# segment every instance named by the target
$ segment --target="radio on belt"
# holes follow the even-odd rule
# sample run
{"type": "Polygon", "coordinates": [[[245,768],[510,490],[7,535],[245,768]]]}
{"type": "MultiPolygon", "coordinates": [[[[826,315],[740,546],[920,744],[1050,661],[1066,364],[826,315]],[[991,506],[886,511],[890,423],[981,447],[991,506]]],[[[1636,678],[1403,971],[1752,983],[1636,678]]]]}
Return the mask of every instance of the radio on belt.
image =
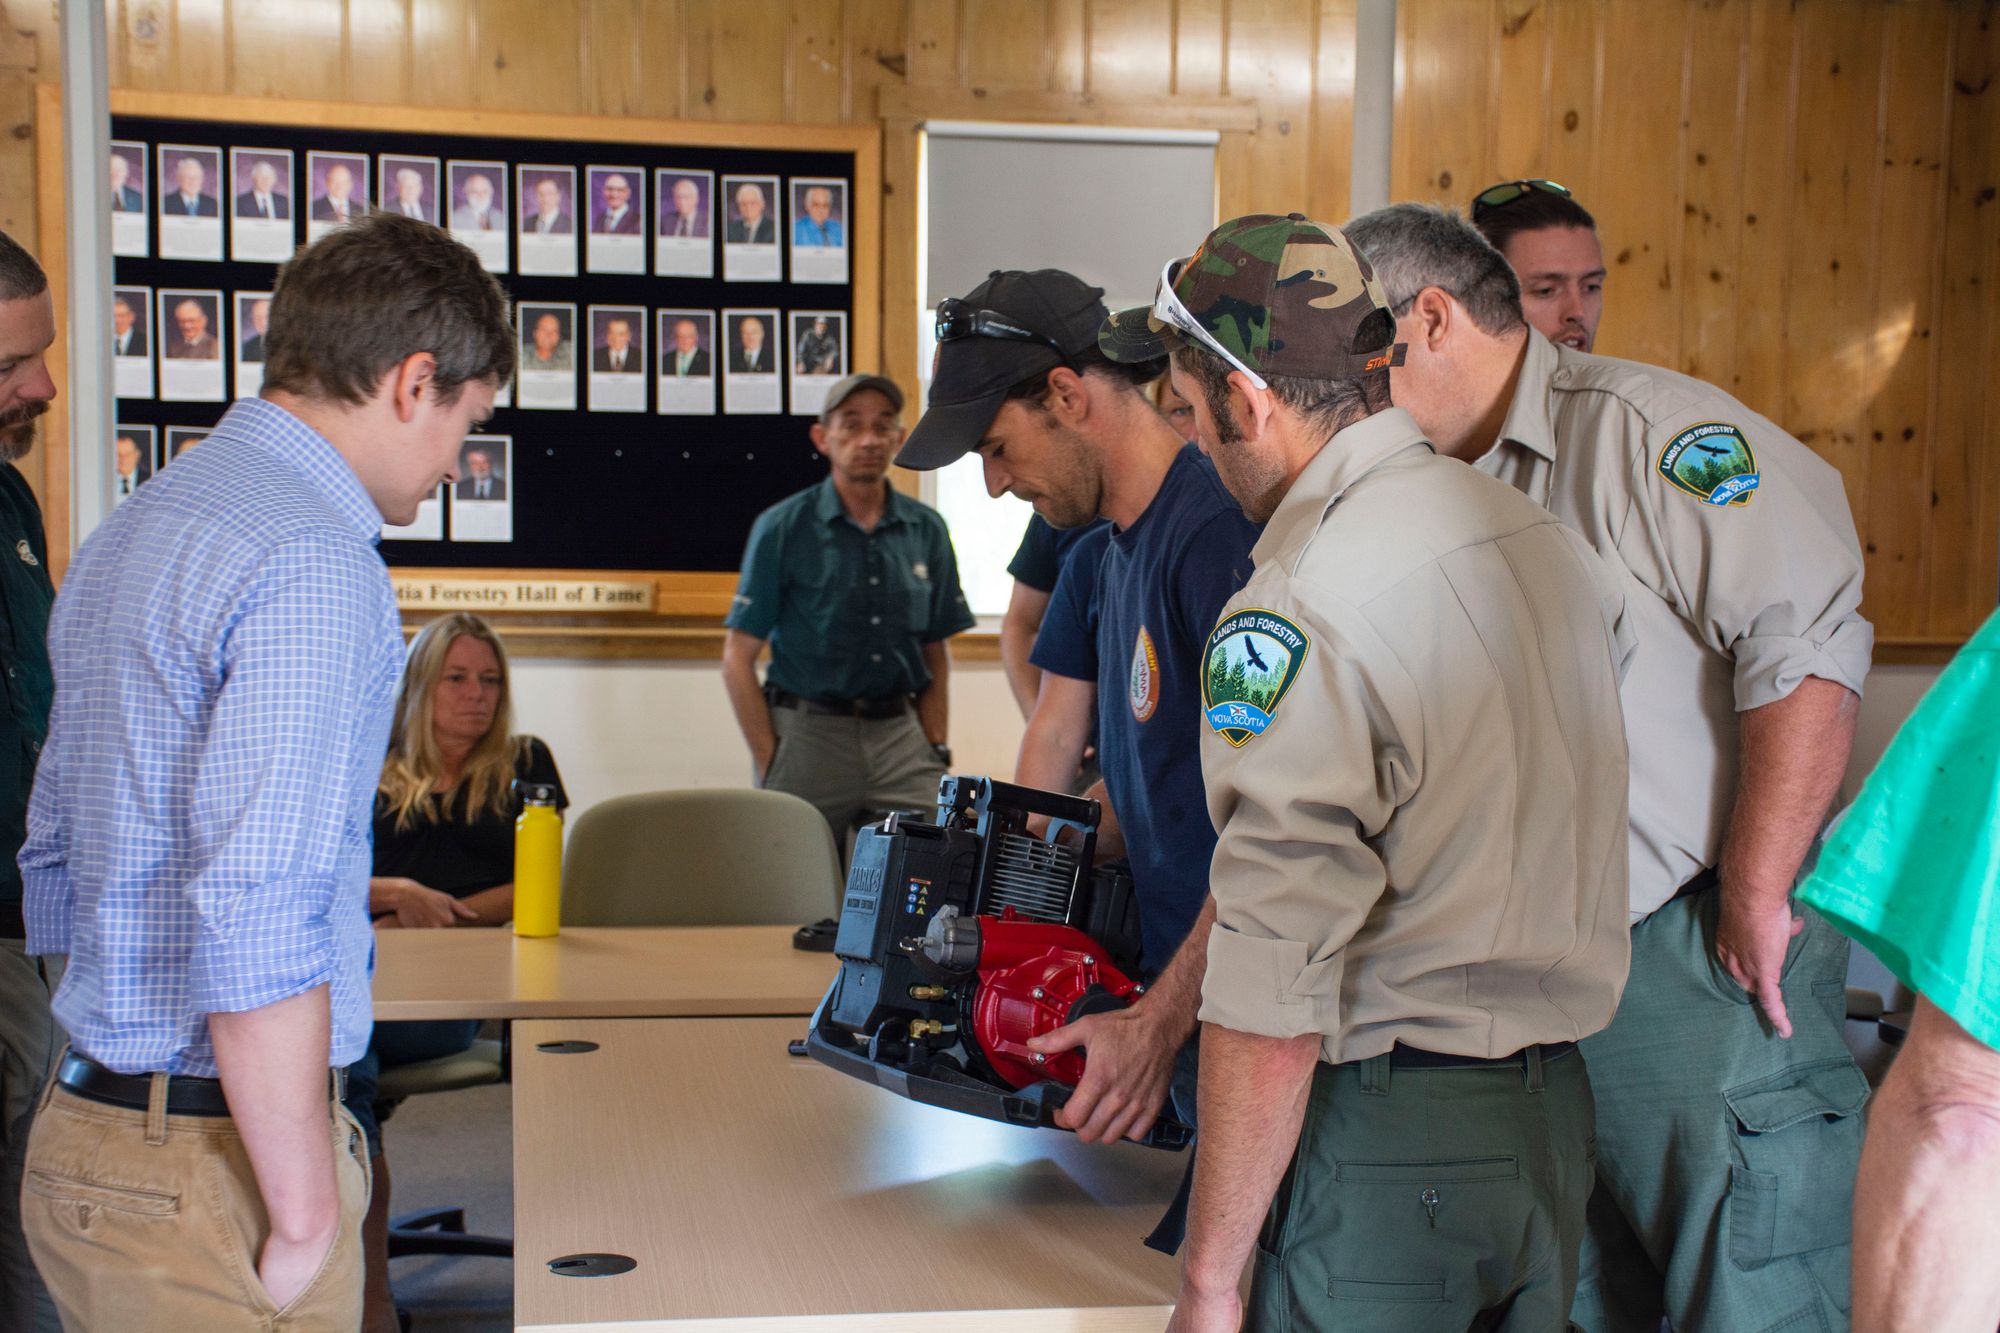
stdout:
{"type": "MultiPolygon", "coordinates": [[[[1137,981],[1140,939],[1132,880],[1124,872],[1092,869],[1099,803],[975,777],[943,778],[934,824],[896,814],[858,833],[834,950],[841,970],[813,1017],[805,1048],[815,1060],[914,1100],[1013,1124],[1055,1127],[1054,1117],[1082,1075],[1086,1053],[1074,1050],[1047,1057],[1028,1051],[1026,1041],[1085,1015],[1124,1007],[1144,991],[1137,981]],[[1030,832],[1029,821],[1038,814],[1048,820],[1043,833],[1030,832]]],[[[1191,1141],[1188,1127],[1162,1117],[1143,1141],[1176,1150],[1191,1141]]]]}

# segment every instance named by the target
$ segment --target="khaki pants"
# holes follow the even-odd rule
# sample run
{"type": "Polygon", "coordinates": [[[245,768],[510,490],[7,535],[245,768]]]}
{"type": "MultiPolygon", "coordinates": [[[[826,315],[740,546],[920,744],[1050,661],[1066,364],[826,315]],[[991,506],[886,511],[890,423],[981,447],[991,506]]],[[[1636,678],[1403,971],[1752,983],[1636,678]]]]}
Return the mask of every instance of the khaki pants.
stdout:
{"type": "Polygon", "coordinates": [[[1843,1333],[1848,1327],[1852,1193],[1863,1136],[1867,1084],[1848,1053],[1843,1034],[1849,942],[1815,911],[1800,909],[1807,926],[1790,946],[1781,986],[1794,1034],[1788,1041],[1771,1034],[1747,995],[1715,960],[1713,944],[1720,890],[1714,887],[1671,901],[1633,928],[1631,973],[1613,1024],[1580,1043],[1597,1099],[1598,1175],[1572,1320],[1586,1333],[1657,1333],[1663,1316],[1685,1333],[1843,1333]]]}
{"type": "Polygon", "coordinates": [[[269,1231],[266,1213],[247,1154],[232,1119],[158,1115],[92,1102],[58,1086],[50,1088],[32,1131],[22,1205],[29,1246],[70,1333],[124,1333],[128,1330],[187,1330],[191,1333],[353,1333],[361,1321],[363,1271],[359,1232],[371,1185],[361,1130],[337,1103],[328,1111],[339,1185],[340,1227],[325,1263],[309,1285],[283,1310],[273,1305],[257,1274],[257,1260],[269,1231]]]}
{"type": "Polygon", "coordinates": [[[769,710],[778,743],[762,787],[796,795],[814,805],[830,823],[837,845],[845,848],[847,833],[864,818],[892,810],[934,811],[943,767],[925,736],[913,709],[886,719],[860,719],[817,714],[792,705],[769,710]]]}
{"type": "Polygon", "coordinates": [[[12,1333],[61,1333],[55,1307],[35,1270],[22,1230],[19,1207],[28,1137],[34,1112],[63,1040],[49,1006],[61,969],[61,958],[28,956],[21,940],[0,939],[0,1163],[0,1291],[0,1328],[12,1333]]]}
{"type": "Polygon", "coordinates": [[[1574,1050],[1553,1059],[1468,1068],[1393,1069],[1387,1055],[1337,1066],[1317,1066],[1295,1156],[1275,1196],[1258,1242],[1246,1329],[1251,1333],[1546,1333],[1564,1328],[1577,1277],[1578,1253],[1592,1180],[1592,1089],[1582,1060],[1574,1050]]]}

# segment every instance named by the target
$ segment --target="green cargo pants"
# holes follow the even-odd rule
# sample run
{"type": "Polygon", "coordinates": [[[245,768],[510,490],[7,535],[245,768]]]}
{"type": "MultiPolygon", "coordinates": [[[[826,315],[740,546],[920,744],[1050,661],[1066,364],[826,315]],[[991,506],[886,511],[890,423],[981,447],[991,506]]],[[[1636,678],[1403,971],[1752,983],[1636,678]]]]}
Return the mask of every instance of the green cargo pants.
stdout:
{"type": "Polygon", "coordinates": [[[1434,1069],[1391,1068],[1389,1057],[1317,1068],[1297,1148],[1259,1236],[1246,1328],[1256,1333],[1451,1333],[1466,1330],[1543,1333],[1562,1330],[1575,1286],[1586,1202],[1592,1187],[1592,1093],[1583,1060],[1573,1051],[1546,1061],[1532,1055],[1512,1064],[1434,1069]]]}
{"type": "Polygon", "coordinates": [[[1869,1091],[1843,1040],[1848,941],[1815,912],[1800,908],[1807,924],[1790,948],[1782,982],[1793,1038],[1772,1036],[1749,998],[1715,960],[1713,942],[1720,891],[1712,887],[1669,903],[1633,928],[1631,974],[1613,1024],[1581,1043],[1597,1104],[1598,1173],[1573,1320],[1586,1333],[1657,1333],[1663,1315],[1682,1333],[1841,1333],[1848,1328],[1852,1190],[1863,1136],[1861,1109],[1869,1091]]]}

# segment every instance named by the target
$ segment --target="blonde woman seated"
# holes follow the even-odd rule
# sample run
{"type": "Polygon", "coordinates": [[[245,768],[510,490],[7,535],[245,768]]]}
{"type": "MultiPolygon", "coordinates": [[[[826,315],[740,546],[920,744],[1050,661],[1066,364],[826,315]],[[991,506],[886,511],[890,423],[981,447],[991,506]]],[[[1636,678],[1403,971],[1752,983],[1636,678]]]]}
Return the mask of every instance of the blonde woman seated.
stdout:
{"type": "Polygon", "coordinates": [[[431,623],[415,639],[394,716],[390,747],[377,796],[374,818],[374,857],[369,910],[379,928],[505,925],[513,915],[514,823],[520,811],[515,782],[553,784],[561,807],[567,804],[549,748],[533,736],[513,735],[507,661],[499,638],[478,616],[459,612],[431,623]]]}

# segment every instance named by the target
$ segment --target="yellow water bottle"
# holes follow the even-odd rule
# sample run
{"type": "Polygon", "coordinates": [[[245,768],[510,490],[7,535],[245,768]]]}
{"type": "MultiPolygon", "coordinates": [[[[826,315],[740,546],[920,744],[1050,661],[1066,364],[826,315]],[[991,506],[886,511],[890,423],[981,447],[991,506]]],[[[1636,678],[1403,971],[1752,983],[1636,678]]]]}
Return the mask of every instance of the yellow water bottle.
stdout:
{"type": "Polygon", "coordinates": [[[563,820],[556,806],[556,787],[543,784],[523,784],[524,806],[516,821],[514,931],[519,937],[552,937],[559,933],[563,820]]]}

